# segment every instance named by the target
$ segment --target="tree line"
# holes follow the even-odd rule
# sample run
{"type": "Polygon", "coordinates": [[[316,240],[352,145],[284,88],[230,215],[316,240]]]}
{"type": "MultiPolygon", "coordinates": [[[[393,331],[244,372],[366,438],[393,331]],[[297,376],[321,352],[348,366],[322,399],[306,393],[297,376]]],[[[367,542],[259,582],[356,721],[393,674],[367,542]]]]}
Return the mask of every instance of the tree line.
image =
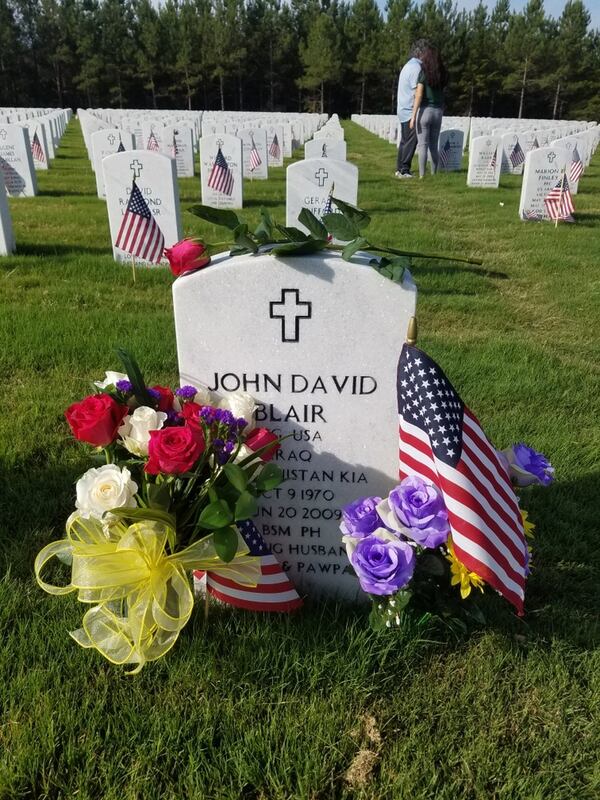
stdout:
{"type": "Polygon", "coordinates": [[[452,0],[388,0],[384,14],[373,0],[167,0],[158,6],[151,0],[0,0],[0,105],[16,105],[299,111],[304,110],[349,113],[394,113],[398,73],[415,38],[424,36],[441,49],[448,68],[447,114],[599,119],[600,115],[600,31],[590,29],[590,14],[581,0],[568,0],[559,19],[547,15],[542,0],[530,0],[522,12],[511,11],[510,0],[498,0],[490,9],[481,2],[472,12],[459,11],[452,0]]]}

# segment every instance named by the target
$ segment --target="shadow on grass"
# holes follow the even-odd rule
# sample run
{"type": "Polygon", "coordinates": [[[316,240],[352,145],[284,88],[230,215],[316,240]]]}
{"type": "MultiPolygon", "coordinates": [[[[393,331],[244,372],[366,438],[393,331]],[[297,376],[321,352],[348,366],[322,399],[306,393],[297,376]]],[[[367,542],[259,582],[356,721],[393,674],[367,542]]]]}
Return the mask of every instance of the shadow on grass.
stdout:
{"type": "MultiPolygon", "coordinates": [[[[505,280],[509,279],[509,275],[503,272],[485,269],[484,267],[466,265],[459,262],[440,262],[434,265],[431,264],[431,260],[428,259],[429,266],[420,265],[415,268],[421,276],[426,274],[435,275],[452,275],[458,273],[470,274],[485,278],[498,279],[505,280]]],[[[420,260],[416,256],[415,260],[420,260]]]]}
{"type": "Polygon", "coordinates": [[[95,192],[82,190],[80,191],[67,190],[55,189],[51,190],[42,190],[38,192],[38,196],[42,197],[46,196],[51,197],[87,197],[99,199],[95,192]]]}
{"type": "Polygon", "coordinates": [[[23,244],[19,242],[18,251],[18,256],[41,256],[68,255],[80,256],[84,254],[111,256],[111,251],[109,247],[101,247],[87,246],[79,244],[67,245],[69,244],[57,244],[53,243],[41,244],[28,243],[23,244]]]}

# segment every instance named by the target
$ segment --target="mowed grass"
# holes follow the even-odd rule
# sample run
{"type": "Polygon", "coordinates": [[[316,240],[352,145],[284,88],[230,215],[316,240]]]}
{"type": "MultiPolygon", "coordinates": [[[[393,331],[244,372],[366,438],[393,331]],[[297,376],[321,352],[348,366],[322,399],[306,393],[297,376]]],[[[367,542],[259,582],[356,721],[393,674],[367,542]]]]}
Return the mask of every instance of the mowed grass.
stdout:
{"type": "MultiPolygon", "coordinates": [[[[2,468],[0,562],[0,798],[65,798],[115,800],[395,798],[586,800],[599,797],[600,674],[598,596],[600,581],[600,397],[600,153],[580,183],[576,226],[524,223],[517,219],[520,178],[503,178],[498,191],[466,189],[464,172],[409,182],[394,180],[395,148],[347,122],[348,157],[360,168],[359,203],[372,213],[371,239],[410,249],[481,258],[483,267],[417,261],[413,270],[419,289],[420,342],[443,366],[499,447],[523,439],[546,453],[556,467],[557,481],[549,490],[530,490],[524,498],[537,527],[535,569],[528,585],[526,618],[520,620],[495,596],[485,603],[490,627],[457,640],[444,629],[410,622],[396,635],[374,635],[362,610],[312,602],[291,619],[215,610],[207,627],[198,612],[168,657],[133,678],[79,647],[66,634],[79,625],[83,607],[71,598],[50,598],[36,586],[31,569],[36,550],[61,534],[74,502],[74,481],[90,465],[85,452],[70,439],[62,412],[109,368],[119,368],[114,352],[118,345],[134,351],[151,381],[176,383],[177,363],[168,270],[139,270],[135,286],[129,270],[112,262],[105,203],[98,199],[78,124],[73,121],[49,173],[39,173],[40,196],[10,201],[19,254],[0,260],[1,377],[0,460],[2,468]]],[[[284,221],[285,170],[275,169],[268,182],[245,182],[245,218],[256,222],[261,204],[284,221]]],[[[222,241],[223,233],[184,212],[184,232],[222,241]]],[[[180,180],[182,209],[199,200],[199,178],[180,180]]],[[[356,296],[356,313],[378,315],[356,296]]],[[[390,370],[399,354],[390,352],[390,370]]]]}

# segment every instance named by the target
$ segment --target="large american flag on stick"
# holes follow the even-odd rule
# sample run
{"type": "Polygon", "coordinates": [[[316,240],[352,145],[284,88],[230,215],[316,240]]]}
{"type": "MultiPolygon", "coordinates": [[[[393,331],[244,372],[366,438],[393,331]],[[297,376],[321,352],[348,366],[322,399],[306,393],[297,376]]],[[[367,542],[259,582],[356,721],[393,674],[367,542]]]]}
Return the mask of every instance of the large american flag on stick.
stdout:
{"type": "Polygon", "coordinates": [[[152,263],[160,262],[164,249],[164,238],[159,226],[145,201],[134,179],[126,211],[123,216],[115,244],[120,249],[136,257],[140,257],[152,263]]]}
{"type": "Polygon", "coordinates": [[[45,163],[46,160],[44,152],[39,139],[37,131],[35,131],[31,143],[31,149],[34,160],[40,162],[45,163]]]}
{"type": "Polygon", "coordinates": [[[519,507],[506,469],[486,437],[477,419],[464,403],[440,367],[426,354],[412,345],[404,344],[399,360],[397,378],[400,437],[400,478],[416,475],[435,484],[442,492],[448,512],[453,544],[458,559],[514,605],[519,613],[523,612],[524,591],[526,578],[527,550],[519,507]]]}
{"type": "MultiPolygon", "coordinates": [[[[249,555],[260,557],[261,578],[258,584],[255,588],[242,585],[217,573],[206,572],[206,587],[208,592],[219,600],[235,607],[256,611],[288,612],[300,607],[303,603],[290,580],[251,520],[235,523],[249,549],[249,555]]],[[[204,573],[196,572],[194,577],[201,578],[204,573]]]]}
{"type": "Polygon", "coordinates": [[[233,175],[222,152],[220,145],[207,182],[209,187],[229,196],[233,193],[234,181],[233,175]]]}
{"type": "Polygon", "coordinates": [[[574,211],[574,207],[568,181],[566,174],[563,173],[557,184],[548,194],[544,199],[544,203],[549,217],[554,220],[574,221],[572,215],[574,211]]]}

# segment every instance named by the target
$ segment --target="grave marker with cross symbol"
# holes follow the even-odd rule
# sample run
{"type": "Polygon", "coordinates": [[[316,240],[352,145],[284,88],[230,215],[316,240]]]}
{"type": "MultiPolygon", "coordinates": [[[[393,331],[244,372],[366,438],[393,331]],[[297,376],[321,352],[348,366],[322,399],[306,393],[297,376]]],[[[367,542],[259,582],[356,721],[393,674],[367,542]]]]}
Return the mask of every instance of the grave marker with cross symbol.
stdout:
{"type": "Polygon", "coordinates": [[[0,139],[1,137],[4,141],[5,140],[7,135],[7,131],[5,129],[1,129],[3,130],[0,130],[0,139]]]}
{"type": "Polygon", "coordinates": [[[312,316],[312,302],[308,301],[302,301],[298,298],[300,293],[298,289],[281,289],[281,299],[278,301],[270,301],[269,306],[270,311],[269,315],[271,319],[281,319],[281,342],[299,342],[300,328],[300,319],[310,319],[312,316]],[[276,309],[281,309],[281,313],[275,313],[276,309]]]}
{"type": "Polygon", "coordinates": [[[114,134],[110,134],[107,138],[108,141],[111,146],[115,144],[114,143],[116,140],[116,138],[114,134]]]}

